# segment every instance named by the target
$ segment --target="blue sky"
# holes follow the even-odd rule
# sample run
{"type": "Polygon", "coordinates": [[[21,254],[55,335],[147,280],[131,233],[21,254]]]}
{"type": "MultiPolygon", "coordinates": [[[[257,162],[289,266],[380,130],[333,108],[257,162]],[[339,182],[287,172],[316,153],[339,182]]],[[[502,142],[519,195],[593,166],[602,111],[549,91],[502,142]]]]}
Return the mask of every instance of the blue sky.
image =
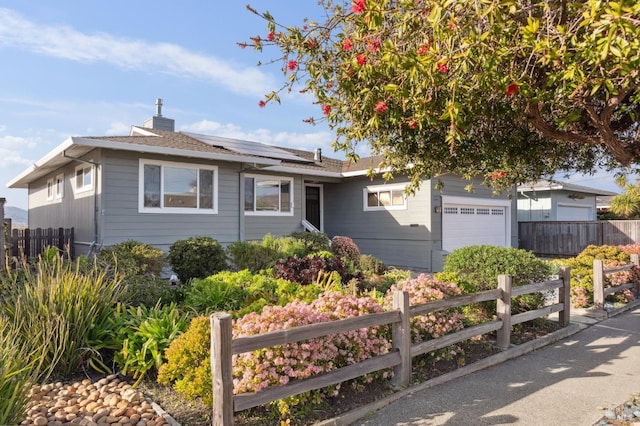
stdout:
{"type": "MultiPolygon", "coordinates": [[[[311,99],[297,93],[283,97],[283,104],[259,108],[258,103],[264,94],[280,86],[283,76],[278,66],[256,66],[257,62],[272,59],[277,52],[256,53],[250,48],[242,49],[236,44],[258,34],[266,36],[265,23],[245,9],[246,2],[114,0],[108,2],[59,0],[3,0],[0,4],[0,148],[0,197],[6,197],[8,205],[27,208],[27,191],[5,188],[8,182],[70,136],[127,135],[131,125],[140,125],[155,112],[155,98],[164,99],[163,116],[175,119],[176,129],[257,141],[270,144],[310,150],[320,147],[326,155],[342,158],[342,153],[334,153],[329,146],[333,136],[325,126],[304,124],[302,119],[322,113],[311,99]]],[[[269,10],[280,22],[299,25],[304,17],[317,18],[322,12],[315,0],[256,0],[249,3],[258,10],[269,10]]],[[[574,183],[610,190],[616,189],[607,174],[571,178],[574,183]]]]}

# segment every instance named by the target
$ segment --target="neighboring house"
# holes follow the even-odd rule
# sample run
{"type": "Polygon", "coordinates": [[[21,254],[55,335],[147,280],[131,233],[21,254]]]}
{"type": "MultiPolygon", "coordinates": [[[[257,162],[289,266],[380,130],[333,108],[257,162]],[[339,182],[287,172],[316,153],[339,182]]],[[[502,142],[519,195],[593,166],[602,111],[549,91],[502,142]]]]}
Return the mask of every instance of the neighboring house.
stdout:
{"type": "Polygon", "coordinates": [[[597,221],[597,199],[603,196],[612,196],[616,193],[558,181],[548,180],[540,180],[534,183],[523,184],[518,187],[517,216],[518,222],[541,221],[597,221]]]}
{"type": "Polygon", "coordinates": [[[374,156],[354,164],[322,156],[321,150],[310,152],[212,136],[174,131],[174,121],[161,116],[159,106],[157,114],[146,121],[142,127],[132,126],[129,136],[105,137],[71,137],[9,183],[8,187],[28,189],[30,227],[75,227],[76,254],[132,239],[142,241],[167,251],[176,240],[198,235],[211,236],[224,245],[239,240],[258,240],[268,233],[278,237],[295,231],[321,229],[330,236],[341,235],[352,237],[363,253],[374,255],[389,265],[438,271],[447,253],[455,248],[474,244],[517,245],[516,209],[513,194],[496,197],[478,181],[474,182],[475,191],[472,195],[463,188],[470,182],[453,175],[440,176],[445,188],[437,191],[435,180],[426,179],[413,196],[402,193],[409,180],[401,178],[385,183],[381,177],[370,178],[366,172],[380,163],[374,156]]]}

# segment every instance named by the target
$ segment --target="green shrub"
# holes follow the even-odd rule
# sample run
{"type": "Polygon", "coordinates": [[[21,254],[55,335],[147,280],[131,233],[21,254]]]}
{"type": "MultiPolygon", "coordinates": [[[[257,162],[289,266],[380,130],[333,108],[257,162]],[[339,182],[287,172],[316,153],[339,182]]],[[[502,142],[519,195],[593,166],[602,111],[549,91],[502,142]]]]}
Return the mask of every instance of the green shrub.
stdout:
{"type": "Polygon", "coordinates": [[[23,420],[29,400],[28,393],[28,385],[39,377],[39,371],[33,368],[37,365],[38,358],[37,354],[31,353],[26,346],[21,344],[21,327],[17,326],[0,312],[0,425],[17,425],[23,420]]]}
{"type": "Polygon", "coordinates": [[[271,268],[279,257],[279,252],[274,246],[266,246],[257,241],[238,241],[229,244],[226,248],[230,261],[238,271],[246,269],[254,273],[271,268]]]}
{"type": "Polygon", "coordinates": [[[29,351],[42,353],[40,364],[45,366],[52,372],[67,375],[75,371],[85,362],[97,355],[89,340],[91,330],[102,328],[106,320],[113,311],[115,302],[121,290],[121,285],[117,272],[114,278],[107,278],[103,269],[94,264],[91,268],[81,267],[81,261],[65,262],[60,254],[47,260],[40,260],[33,271],[28,267],[19,274],[9,273],[8,279],[14,282],[8,286],[11,290],[0,298],[0,311],[12,322],[19,324],[18,332],[20,344],[24,345],[29,351]],[[21,285],[14,284],[19,280],[21,285]]]}
{"type": "Polygon", "coordinates": [[[190,289],[186,292],[185,304],[199,314],[207,314],[217,311],[233,311],[239,309],[244,303],[247,294],[245,286],[252,275],[248,270],[237,272],[224,271],[205,278],[196,278],[192,280],[190,289]]]}
{"type": "Polygon", "coordinates": [[[360,256],[360,260],[359,262],[360,268],[366,277],[367,276],[375,274],[376,275],[382,275],[387,269],[386,265],[382,261],[371,255],[365,254],[360,256]]]}
{"type": "Polygon", "coordinates": [[[164,262],[164,254],[161,250],[144,243],[133,240],[129,240],[114,245],[103,248],[98,255],[99,263],[106,265],[110,265],[117,261],[120,265],[119,270],[128,275],[139,275],[143,274],[156,275],[160,275],[164,262]]]}
{"type": "Polygon", "coordinates": [[[199,236],[177,241],[170,246],[167,260],[182,283],[186,283],[193,278],[204,278],[221,271],[227,269],[226,258],[225,252],[221,245],[213,238],[204,236],[199,236]]]}
{"type": "Polygon", "coordinates": [[[141,306],[117,310],[113,320],[117,334],[115,339],[120,348],[116,353],[114,359],[123,374],[129,375],[137,380],[133,386],[137,386],[147,373],[157,371],[165,361],[165,351],[176,338],[187,329],[188,323],[185,315],[180,313],[175,305],[169,305],[162,307],[158,306],[149,309],[141,306]]]}
{"type": "MultiPolygon", "coordinates": [[[[512,286],[520,286],[535,282],[541,282],[547,280],[551,273],[550,265],[546,262],[535,257],[532,253],[525,250],[512,248],[486,245],[475,245],[461,248],[454,250],[446,257],[442,274],[436,274],[436,278],[442,281],[455,283],[462,289],[463,293],[473,293],[497,288],[499,274],[507,274],[512,276],[512,286]]],[[[545,294],[540,293],[515,297],[512,301],[512,312],[517,313],[541,307],[545,300],[545,294]]],[[[482,305],[484,314],[489,317],[495,314],[495,303],[488,302],[482,305]]],[[[470,312],[465,312],[466,317],[473,317],[470,312]]]]}
{"type": "Polygon", "coordinates": [[[185,285],[172,285],[166,280],[154,275],[132,275],[123,277],[123,290],[118,301],[130,306],[143,306],[148,308],[152,308],[158,304],[165,305],[182,302],[184,298],[185,285]]]}
{"type": "Polygon", "coordinates": [[[313,253],[321,251],[330,251],[330,241],[326,233],[322,232],[310,232],[303,231],[299,232],[295,232],[289,235],[298,240],[304,241],[307,248],[307,255],[313,253]]]}
{"type": "MultiPolygon", "coordinates": [[[[628,263],[630,258],[629,254],[617,247],[606,245],[601,246],[589,245],[577,257],[565,260],[565,265],[571,267],[571,298],[573,307],[586,307],[593,304],[593,260],[603,260],[604,268],[610,268],[628,263]]],[[[605,284],[611,284],[611,276],[607,275],[605,278],[605,284]]]]}
{"type": "Polygon", "coordinates": [[[167,361],[159,368],[157,380],[160,384],[168,385],[172,383],[176,391],[182,394],[188,399],[194,399],[198,397],[202,397],[204,404],[212,405],[212,382],[210,356],[210,344],[211,340],[210,321],[209,317],[195,317],[185,332],[176,338],[170,345],[165,354],[167,361]]]}

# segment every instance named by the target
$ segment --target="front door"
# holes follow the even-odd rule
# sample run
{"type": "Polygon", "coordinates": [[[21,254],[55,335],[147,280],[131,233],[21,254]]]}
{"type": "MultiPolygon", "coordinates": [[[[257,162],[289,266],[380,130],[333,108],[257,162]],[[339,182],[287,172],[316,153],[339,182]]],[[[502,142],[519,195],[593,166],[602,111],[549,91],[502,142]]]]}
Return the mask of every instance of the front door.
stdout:
{"type": "Polygon", "coordinates": [[[313,186],[307,185],[305,188],[305,219],[309,222],[319,230],[321,230],[321,186],[313,186]]]}

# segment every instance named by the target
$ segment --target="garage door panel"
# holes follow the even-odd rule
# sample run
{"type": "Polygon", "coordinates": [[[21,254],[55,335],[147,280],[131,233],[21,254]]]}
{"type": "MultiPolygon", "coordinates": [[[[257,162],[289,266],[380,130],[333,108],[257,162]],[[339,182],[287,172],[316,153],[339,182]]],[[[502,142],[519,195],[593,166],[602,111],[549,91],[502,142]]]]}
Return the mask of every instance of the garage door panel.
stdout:
{"type": "Polygon", "coordinates": [[[509,242],[507,238],[507,218],[506,207],[491,205],[472,204],[466,205],[449,205],[445,203],[443,207],[443,250],[450,251],[464,246],[485,244],[503,246],[508,246],[509,242]]]}

